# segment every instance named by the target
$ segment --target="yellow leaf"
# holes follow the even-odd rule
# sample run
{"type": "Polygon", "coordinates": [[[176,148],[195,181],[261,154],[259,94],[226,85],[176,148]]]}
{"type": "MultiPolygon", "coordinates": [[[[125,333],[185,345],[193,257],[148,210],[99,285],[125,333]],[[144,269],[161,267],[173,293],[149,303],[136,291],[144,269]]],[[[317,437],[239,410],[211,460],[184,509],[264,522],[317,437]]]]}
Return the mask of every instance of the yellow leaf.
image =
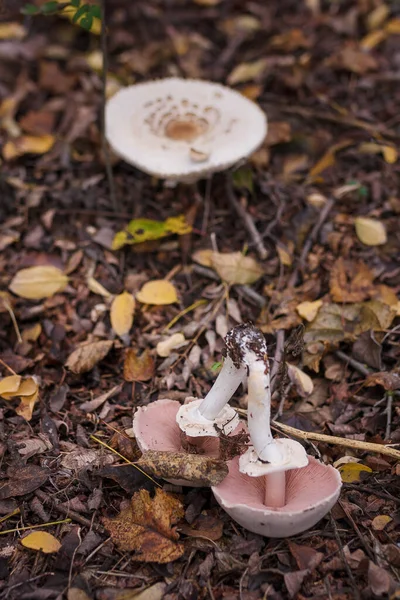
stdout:
{"type": "Polygon", "coordinates": [[[334,165],[336,160],[336,153],[341,150],[349,146],[352,142],[346,140],[334,145],[330,148],[327,151],[322,157],[314,166],[310,171],[309,175],[312,179],[328,168],[334,165]]]}
{"type": "Polygon", "coordinates": [[[290,380],[294,385],[296,389],[300,396],[305,397],[309,396],[313,391],[314,388],[312,379],[303,371],[294,365],[287,363],[288,373],[290,380]]]}
{"type": "Polygon", "coordinates": [[[309,322],[313,321],[323,303],[322,300],[317,300],[312,302],[308,301],[305,301],[296,306],[296,310],[301,317],[309,322]]]}
{"type": "Polygon", "coordinates": [[[367,29],[370,31],[380,28],[384,23],[389,15],[390,11],[389,6],[384,3],[382,3],[372,10],[368,15],[366,21],[367,29]]]}
{"type": "Polygon", "coordinates": [[[213,252],[212,257],[212,265],[222,280],[229,284],[240,284],[244,285],[253,283],[259,279],[264,273],[262,268],[254,258],[245,256],[241,252],[227,253],[223,253],[213,252]]]}
{"type": "Polygon", "coordinates": [[[136,219],[129,222],[124,231],[118,232],[115,236],[112,243],[112,250],[118,250],[126,244],[137,244],[149,241],[161,239],[172,234],[183,235],[191,232],[192,228],[186,221],[184,215],[177,215],[179,216],[169,218],[164,221],[158,221],[147,219],[136,219]]]}
{"type": "Polygon", "coordinates": [[[157,344],[156,349],[157,355],[164,358],[169,356],[172,350],[180,346],[185,343],[185,336],[181,333],[175,333],[166,339],[161,341],[157,344]]]}
{"type": "Polygon", "coordinates": [[[105,298],[111,298],[112,294],[101,284],[95,279],[91,276],[87,279],[88,288],[95,294],[100,295],[105,298]]]}
{"type": "Polygon", "coordinates": [[[386,146],[382,146],[382,151],[384,159],[388,164],[393,164],[397,162],[398,157],[398,153],[396,149],[392,146],[384,145],[386,146]]]}
{"type": "Polygon", "coordinates": [[[16,396],[30,396],[36,392],[38,388],[38,383],[31,377],[22,380],[17,390],[8,392],[3,392],[2,397],[8,400],[16,396]]]}
{"type": "Polygon", "coordinates": [[[140,291],[136,295],[137,300],[144,304],[163,305],[173,304],[178,301],[176,289],[172,283],[167,280],[153,280],[145,283],[140,291]]]}
{"type": "Polygon", "coordinates": [[[24,342],[35,342],[39,337],[42,331],[42,327],[40,323],[37,323],[27,328],[22,332],[22,338],[24,342]]]}
{"type": "Polygon", "coordinates": [[[203,266],[210,267],[212,267],[212,260],[213,250],[209,249],[202,249],[204,250],[199,250],[194,253],[192,257],[194,261],[203,266]]]}
{"type": "Polygon", "coordinates": [[[53,266],[36,266],[24,269],[17,272],[10,284],[9,289],[15,294],[25,299],[37,300],[50,297],[64,289],[68,282],[68,279],[61,270],[53,266]]]}
{"type": "Polygon", "coordinates": [[[27,32],[25,28],[21,24],[17,22],[8,22],[4,23],[0,23],[0,40],[18,39],[22,39],[26,36],[27,32]]]}
{"type": "Polygon", "coordinates": [[[47,554],[54,553],[58,552],[61,547],[61,544],[54,536],[47,532],[43,531],[36,531],[29,534],[21,540],[22,545],[30,549],[40,551],[47,554]]]}
{"type": "Polygon", "coordinates": [[[369,246],[384,245],[387,241],[387,236],[385,227],[382,222],[376,219],[363,217],[357,217],[354,222],[356,232],[357,236],[362,243],[369,246]]]}
{"type": "Polygon", "coordinates": [[[361,480],[361,473],[363,472],[368,473],[372,473],[372,469],[369,467],[360,463],[354,463],[350,462],[346,464],[339,467],[339,470],[341,474],[342,481],[346,483],[352,483],[361,480]]]}
{"type": "Polygon", "coordinates": [[[110,317],[112,328],[118,336],[123,336],[129,333],[132,326],[135,307],[135,301],[133,295],[125,291],[113,299],[110,311],[110,317]]]}
{"type": "MultiPolygon", "coordinates": [[[[82,27],[82,22],[86,17],[86,13],[81,15],[78,19],[74,21],[74,18],[80,7],[68,6],[62,9],[59,14],[69,20],[73,23],[78,25],[82,27]]],[[[100,35],[101,31],[101,20],[97,17],[93,17],[93,21],[90,30],[90,32],[96,35],[100,35]]],[[[60,4],[65,4],[64,0],[56,0],[60,4]]],[[[82,28],[86,29],[85,27],[82,28]]]]}
{"type": "Polygon", "coordinates": [[[19,388],[21,381],[21,376],[17,375],[13,375],[4,378],[0,380],[0,396],[12,394],[15,395],[15,394],[19,388]]]}
{"type": "Polygon", "coordinates": [[[267,59],[263,58],[253,62],[243,63],[236,66],[230,74],[227,81],[229,85],[233,85],[246,82],[255,80],[262,75],[265,70],[268,63],[267,59]]]}
{"type": "Polygon", "coordinates": [[[396,34],[400,35],[400,18],[395,18],[393,19],[392,19],[386,24],[385,29],[387,33],[392,34],[396,34]]]}
{"type": "Polygon", "coordinates": [[[7,160],[11,160],[25,154],[43,154],[49,151],[55,143],[55,137],[51,135],[31,136],[27,135],[7,141],[3,147],[3,157],[7,160]]]}
{"type": "Polygon", "coordinates": [[[364,50],[370,50],[378,46],[381,42],[385,40],[388,35],[386,31],[382,30],[374,30],[369,33],[362,39],[360,43],[360,47],[364,50]]]}
{"type": "Polygon", "coordinates": [[[291,266],[292,262],[292,260],[291,256],[286,247],[285,248],[282,244],[278,244],[276,247],[279,259],[282,265],[287,266],[291,266]]]}
{"type": "Polygon", "coordinates": [[[24,418],[28,421],[30,421],[32,417],[34,407],[38,398],[39,394],[38,388],[32,395],[26,396],[21,397],[20,403],[16,409],[16,413],[24,418]]]}
{"type": "Polygon", "coordinates": [[[373,519],[371,524],[373,529],[376,531],[380,531],[384,530],[387,525],[392,521],[392,517],[391,517],[387,515],[378,515],[373,519]]]}

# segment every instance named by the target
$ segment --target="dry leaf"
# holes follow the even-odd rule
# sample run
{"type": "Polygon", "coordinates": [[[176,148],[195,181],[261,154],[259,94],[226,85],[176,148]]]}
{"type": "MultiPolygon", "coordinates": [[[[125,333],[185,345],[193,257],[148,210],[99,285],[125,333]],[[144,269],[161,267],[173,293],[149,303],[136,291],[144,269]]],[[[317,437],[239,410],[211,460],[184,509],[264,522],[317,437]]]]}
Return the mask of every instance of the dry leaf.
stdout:
{"type": "Polygon", "coordinates": [[[58,552],[61,547],[61,544],[54,536],[47,532],[43,531],[36,531],[29,534],[21,540],[21,544],[25,547],[34,550],[40,551],[46,554],[54,553],[58,552]]]}
{"type": "Polygon", "coordinates": [[[129,333],[133,323],[134,312],[135,308],[135,298],[128,292],[125,291],[113,299],[110,311],[110,317],[112,328],[118,336],[122,337],[129,333]]]}
{"type": "Polygon", "coordinates": [[[29,465],[19,467],[7,481],[3,479],[0,488],[0,501],[15,496],[24,496],[34,491],[43,485],[47,480],[50,474],[50,472],[43,468],[35,465],[29,465]]]}
{"type": "Polygon", "coordinates": [[[4,394],[8,397],[10,394],[14,396],[19,388],[21,381],[22,377],[18,375],[11,375],[13,376],[8,376],[0,380],[0,396],[4,398],[4,394]]]}
{"type": "Polygon", "coordinates": [[[16,413],[29,421],[32,418],[33,410],[39,395],[39,389],[37,380],[33,377],[22,378],[17,375],[4,378],[0,382],[0,396],[6,400],[11,400],[14,398],[20,398],[20,403],[16,409],[16,413]]]}
{"type": "Polygon", "coordinates": [[[305,301],[296,306],[296,310],[301,317],[309,322],[313,321],[317,315],[319,310],[323,303],[322,299],[311,302],[309,301],[305,301]]]}
{"type": "Polygon", "coordinates": [[[372,469],[369,467],[360,463],[350,462],[346,464],[339,467],[340,474],[343,482],[347,483],[351,483],[356,482],[361,480],[361,473],[372,473],[372,469]]]}
{"type": "Polygon", "coordinates": [[[2,153],[5,160],[11,160],[26,154],[43,154],[49,151],[54,144],[56,138],[52,135],[47,135],[33,136],[28,135],[24,136],[21,136],[17,138],[11,139],[4,144],[2,153]]]}
{"type": "Polygon", "coordinates": [[[23,25],[15,21],[11,22],[0,23],[0,40],[5,40],[16,39],[21,40],[27,35],[27,31],[23,25]]]}
{"type": "Polygon", "coordinates": [[[346,140],[330,147],[321,158],[314,166],[310,171],[309,176],[312,179],[316,177],[325,170],[330,167],[334,165],[336,161],[336,153],[352,144],[352,141],[346,140]]]}
{"type": "Polygon", "coordinates": [[[391,516],[385,515],[378,515],[373,519],[371,524],[374,531],[383,531],[388,524],[393,520],[391,516]]]}
{"type": "Polygon", "coordinates": [[[160,279],[162,280],[155,280],[145,283],[141,289],[136,295],[137,300],[144,304],[161,305],[166,305],[178,302],[177,292],[173,284],[167,280],[160,279]]]}
{"type": "Polygon", "coordinates": [[[35,266],[18,271],[10,283],[9,288],[13,293],[23,298],[33,300],[39,300],[44,298],[48,298],[61,291],[65,288],[68,282],[68,278],[59,268],[52,266],[35,266]]]}
{"type": "Polygon", "coordinates": [[[182,333],[175,333],[166,339],[161,341],[157,344],[156,349],[157,355],[164,358],[169,356],[172,350],[180,346],[186,342],[185,337],[182,333]]]}
{"type": "Polygon", "coordinates": [[[107,299],[112,297],[112,294],[101,284],[94,278],[91,275],[87,280],[88,287],[90,291],[107,299]]]}
{"type": "Polygon", "coordinates": [[[303,371],[294,365],[286,362],[288,370],[288,375],[291,382],[295,385],[296,389],[300,396],[305,397],[309,396],[313,391],[314,387],[312,379],[303,371]]]}
{"type": "Polygon", "coordinates": [[[348,45],[341,50],[334,56],[328,59],[327,63],[334,68],[342,70],[350,71],[350,72],[362,75],[370,71],[376,70],[378,67],[378,62],[373,56],[351,45],[348,45]]]}
{"type": "Polygon", "coordinates": [[[168,479],[183,479],[187,481],[206,486],[218,485],[225,478],[228,473],[228,468],[225,462],[208,456],[196,454],[189,454],[185,452],[167,452],[150,450],[145,452],[137,463],[139,467],[152,476],[168,479]]]}
{"type": "Polygon", "coordinates": [[[95,410],[104,404],[108,399],[112,397],[121,390],[123,384],[120,384],[115,386],[103,394],[97,397],[92,400],[87,401],[83,403],[79,406],[80,410],[87,412],[91,412],[95,410]]]}
{"type": "Polygon", "coordinates": [[[123,551],[135,551],[134,559],[137,561],[163,563],[167,563],[176,560],[184,554],[184,546],[178,542],[179,536],[174,525],[183,516],[184,512],[181,502],[175,497],[156,487],[155,498],[151,498],[148,490],[141,490],[133,496],[130,506],[123,510],[115,519],[107,518],[103,519],[104,526],[110,533],[113,542],[123,551]]]}
{"type": "Polygon", "coordinates": [[[39,337],[42,331],[42,327],[40,323],[37,323],[25,329],[22,333],[22,340],[25,342],[36,342],[39,337]]]}
{"type": "Polygon", "coordinates": [[[280,261],[283,266],[291,266],[292,264],[292,258],[290,253],[286,247],[282,244],[278,243],[276,247],[277,253],[280,261]]]}
{"type": "Polygon", "coordinates": [[[66,367],[70,369],[73,373],[78,374],[90,371],[93,367],[107,355],[113,345],[113,341],[109,340],[103,340],[89,343],[85,343],[79,346],[71,353],[66,362],[66,367]]]}
{"type": "Polygon", "coordinates": [[[261,76],[264,72],[268,63],[268,59],[263,58],[253,62],[241,63],[235,67],[228,77],[227,81],[229,85],[235,85],[239,83],[242,83],[255,80],[261,76]]]}
{"type": "Polygon", "coordinates": [[[369,246],[384,245],[387,241],[387,236],[385,227],[382,222],[376,219],[363,217],[357,217],[354,222],[356,232],[357,236],[362,243],[369,246]]]}
{"type": "Polygon", "coordinates": [[[123,374],[125,381],[131,382],[134,381],[148,381],[153,377],[155,368],[154,361],[147,348],[139,357],[137,352],[132,347],[126,352],[123,370],[123,374]]]}
{"type": "Polygon", "coordinates": [[[229,284],[239,284],[244,285],[253,283],[259,279],[264,273],[262,268],[254,258],[246,256],[239,252],[229,253],[224,253],[212,252],[212,266],[221,278],[224,281],[229,284]]]}
{"type": "Polygon", "coordinates": [[[330,291],[332,298],[335,302],[359,302],[369,298],[373,295],[374,289],[373,283],[374,275],[367,266],[366,264],[361,261],[357,262],[343,259],[341,256],[332,266],[330,277],[330,291]]]}

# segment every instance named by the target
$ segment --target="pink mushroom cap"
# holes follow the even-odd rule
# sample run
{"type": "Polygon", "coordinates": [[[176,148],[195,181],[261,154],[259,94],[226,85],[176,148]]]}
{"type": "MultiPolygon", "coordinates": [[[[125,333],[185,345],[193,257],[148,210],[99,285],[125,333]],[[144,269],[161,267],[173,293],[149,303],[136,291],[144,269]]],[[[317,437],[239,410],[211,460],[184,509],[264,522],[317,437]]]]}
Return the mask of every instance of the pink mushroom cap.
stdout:
{"type": "Polygon", "coordinates": [[[309,455],[309,462],[306,467],[292,470],[286,472],[286,502],[284,506],[279,508],[270,508],[264,505],[265,477],[253,477],[243,474],[239,471],[239,457],[234,458],[229,464],[229,474],[219,485],[212,488],[215,498],[222,508],[238,523],[248,530],[267,537],[288,537],[304,531],[314,526],[334,505],[339,497],[342,483],[339,471],[333,467],[325,465],[309,455]]]}
{"type": "MultiPolygon", "coordinates": [[[[151,403],[144,407],[140,407],[134,415],[133,426],[133,431],[139,447],[142,452],[149,450],[176,452],[185,452],[181,443],[181,437],[182,433],[176,421],[176,416],[181,405],[178,401],[174,401],[169,399],[162,399],[151,403]]],[[[202,448],[204,455],[217,458],[219,455],[219,439],[215,437],[209,437],[203,443],[202,448]]],[[[178,485],[182,485],[194,487],[201,487],[201,485],[185,480],[172,480],[171,478],[170,482],[178,485]]]]}

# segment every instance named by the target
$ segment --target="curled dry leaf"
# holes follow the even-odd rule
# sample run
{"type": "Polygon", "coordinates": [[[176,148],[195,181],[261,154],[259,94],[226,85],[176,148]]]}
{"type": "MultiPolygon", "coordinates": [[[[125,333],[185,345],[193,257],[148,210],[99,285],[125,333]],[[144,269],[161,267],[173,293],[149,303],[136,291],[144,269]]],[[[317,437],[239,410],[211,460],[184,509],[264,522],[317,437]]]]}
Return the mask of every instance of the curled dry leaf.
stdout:
{"type": "Polygon", "coordinates": [[[66,367],[70,369],[73,373],[78,374],[84,373],[89,371],[107,355],[113,345],[113,341],[109,340],[104,340],[82,344],[71,353],[66,362],[66,367]]]}
{"type": "Polygon", "coordinates": [[[110,318],[112,327],[116,334],[121,337],[127,335],[132,327],[135,307],[135,298],[128,292],[125,291],[113,299],[110,311],[110,318]]]}
{"type": "Polygon", "coordinates": [[[323,303],[322,299],[311,302],[309,301],[305,301],[296,306],[296,310],[301,317],[309,322],[313,321],[323,303]]]}
{"type": "Polygon", "coordinates": [[[360,261],[356,261],[344,260],[341,256],[332,267],[330,277],[330,291],[332,298],[335,302],[359,302],[367,299],[371,297],[375,290],[373,285],[374,275],[364,262],[360,261]]]}
{"type": "Polygon", "coordinates": [[[148,381],[153,377],[154,371],[154,360],[147,349],[139,356],[137,352],[132,348],[131,348],[126,351],[123,372],[125,381],[148,381]]]}
{"type": "Polygon", "coordinates": [[[22,496],[28,494],[41,487],[47,480],[50,473],[44,468],[34,465],[28,465],[17,469],[7,480],[2,482],[0,489],[0,500],[8,499],[8,498],[16,496],[22,496]]]}
{"type": "Polygon", "coordinates": [[[33,550],[40,551],[46,554],[57,553],[61,547],[61,543],[52,535],[45,531],[36,531],[29,534],[21,540],[21,544],[25,547],[33,550]]]}
{"type": "Polygon", "coordinates": [[[378,515],[373,519],[371,524],[374,531],[383,531],[388,524],[394,519],[388,515],[378,515]]]}
{"type": "Polygon", "coordinates": [[[107,518],[103,519],[104,526],[109,532],[114,543],[123,551],[135,551],[134,560],[146,562],[167,563],[176,560],[181,557],[184,552],[184,546],[178,542],[179,536],[174,525],[182,518],[184,513],[183,506],[177,498],[156,487],[155,498],[151,498],[148,490],[141,490],[133,496],[130,506],[123,510],[115,519],[107,518]]]}
{"type": "Polygon", "coordinates": [[[97,281],[94,277],[90,276],[87,280],[87,284],[90,291],[107,299],[112,297],[112,295],[102,284],[97,281]]]}
{"type": "Polygon", "coordinates": [[[157,344],[156,349],[157,355],[164,358],[169,356],[172,350],[180,346],[185,343],[185,336],[181,333],[175,333],[166,339],[161,341],[157,344]]]}
{"type": "Polygon", "coordinates": [[[239,284],[244,285],[253,283],[259,279],[264,273],[263,269],[253,257],[245,256],[240,252],[228,253],[221,253],[210,250],[201,250],[193,255],[193,260],[204,266],[211,266],[216,271],[223,281],[229,284],[239,284]]]}
{"type": "Polygon", "coordinates": [[[343,482],[348,483],[352,483],[361,480],[361,473],[372,473],[372,469],[369,467],[360,463],[349,462],[339,467],[340,474],[343,482]]]}
{"type": "Polygon", "coordinates": [[[161,305],[167,305],[172,304],[178,301],[177,293],[175,287],[170,281],[161,279],[163,280],[155,280],[145,283],[141,289],[136,295],[137,300],[144,304],[161,305]]]}
{"type": "Polygon", "coordinates": [[[16,398],[20,398],[20,403],[16,409],[17,414],[29,421],[32,417],[34,407],[39,396],[39,387],[38,382],[35,377],[29,377],[23,378],[17,375],[4,378],[0,382],[0,397],[8,401],[16,398]]]}
{"type": "Polygon", "coordinates": [[[64,289],[68,282],[67,276],[58,268],[50,265],[38,266],[31,267],[18,271],[10,283],[9,288],[13,293],[23,298],[33,300],[38,300],[50,297],[64,289]]]}
{"type": "Polygon", "coordinates": [[[217,485],[222,482],[228,473],[228,468],[225,462],[220,460],[203,455],[194,454],[157,451],[150,450],[145,452],[137,463],[145,472],[154,476],[166,479],[183,479],[187,481],[206,486],[217,485]]]}
{"type": "Polygon", "coordinates": [[[11,160],[19,157],[25,154],[43,154],[49,151],[54,144],[56,138],[52,135],[45,135],[35,136],[25,135],[17,138],[8,140],[4,145],[2,153],[5,160],[11,160]]]}
{"type": "Polygon", "coordinates": [[[305,397],[309,396],[313,391],[314,387],[312,379],[303,371],[294,365],[286,362],[288,370],[288,375],[293,385],[295,385],[296,389],[300,396],[305,397]]]}
{"type": "Polygon", "coordinates": [[[369,246],[384,245],[387,241],[387,236],[385,227],[382,222],[376,219],[361,217],[357,217],[354,222],[356,232],[357,236],[362,243],[369,246]]]}

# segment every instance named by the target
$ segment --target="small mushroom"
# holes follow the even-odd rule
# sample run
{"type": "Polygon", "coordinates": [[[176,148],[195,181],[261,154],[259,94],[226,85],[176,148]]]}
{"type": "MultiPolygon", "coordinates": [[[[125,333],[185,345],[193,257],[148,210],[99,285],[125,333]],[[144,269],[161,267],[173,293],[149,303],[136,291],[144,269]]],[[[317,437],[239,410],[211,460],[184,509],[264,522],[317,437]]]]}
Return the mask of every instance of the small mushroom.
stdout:
{"type": "Polygon", "coordinates": [[[262,333],[248,325],[248,331],[242,331],[242,350],[243,360],[248,368],[248,427],[252,446],[237,460],[231,461],[229,474],[221,484],[213,488],[214,495],[222,507],[240,524],[252,531],[273,537],[282,537],[302,531],[313,525],[329,511],[339,496],[341,485],[341,479],[338,471],[332,467],[326,466],[307,455],[302,445],[298,442],[288,439],[273,439],[270,427],[270,405],[271,397],[269,368],[265,340],[262,333]]]}
{"type": "Polygon", "coordinates": [[[215,172],[224,170],[247,157],[261,145],[267,132],[266,114],[254,103],[233,89],[208,81],[174,78],[167,78],[129,86],[120,90],[106,103],[106,136],[113,150],[129,163],[149,174],[169,181],[192,182],[215,172]]]}

